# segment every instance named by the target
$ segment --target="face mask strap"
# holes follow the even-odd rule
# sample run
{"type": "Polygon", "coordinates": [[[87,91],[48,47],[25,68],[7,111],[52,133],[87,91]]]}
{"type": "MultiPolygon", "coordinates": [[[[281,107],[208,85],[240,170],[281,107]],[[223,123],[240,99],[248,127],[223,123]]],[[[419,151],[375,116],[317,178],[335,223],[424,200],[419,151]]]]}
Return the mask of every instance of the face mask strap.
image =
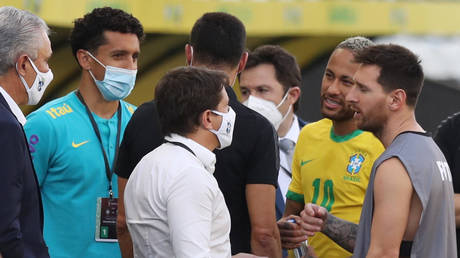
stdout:
{"type": "Polygon", "coordinates": [[[103,64],[96,58],[88,51],[85,52],[91,57],[98,63],[103,67],[106,69],[106,66],[103,64]]]}
{"type": "Polygon", "coordinates": [[[186,59],[185,66],[192,66],[193,64],[193,47],[189,44],[187,45],[190,47],[191,57],[190,63],[189,64],[186,56],[186,59]]]}
{"type": "MultiPolygon", "coordinates": [[[[24,78],[23,77],[23,76],[18,73],[18,75],[21,81],[27,92],[28,94],[31,90],[31,89],[28,85],[24,78]]],[[[16,65],[16,71],[17,69],[17,63],[16,65]]]]}
{"type": "Polygon", "coordinates": [[[211,110],[211,112],[222,117],[222,119],[221,124],[217,130],[213,129],[210,130],[211,132],[216,133],[219,131],[222,126],[224,122],[224,119],[225,113],[214,110],[211,110]]]}
{"type": "Polygon", "coordinates": [[[281,101],[276,107],[277,108],[279,108],[284,102],[286,100],[289,93],[289,90],[288,90],[281,101]]]}
{"type": "Polygon", "coordinates": [[[193,53],[193,46],[190,45],[191,57],[190,63],[189,66],[192,66],[193,64],[193,56],[194,58],[193,53]]]}
{"type": "Polygon", "coordinates": [[[91,71],[92,70],[88,70],[88,71],[90,75],[93,79],[94,81],[98,81],[95,77],[91,71]]]}
{"type": "Polygon", "coordinates": [[[226,116],[224,115],[228,113],[219,112],[221,111],[211,110],[211,112],[215,114],[224,117],[222,116],[226,116]]]}
{"type": "Polygon", "coordinates": [[[279,123],[280,124],[282,124],[287,117],[289,113],[291,110],[292,105],[290,105],[286,113],[282,118],[279,123]]]}
{"type": "Polygon", "coordinates": [[[237,72],[234,78],[233,77],[233,81],[230,85],[233,89],[234,84],[236,83],[236,79],[237,79],[239,73],[237,72]]]}
{"type": "Polygon", "coordinates": [[[223,124],[224,124],[224,120],[226,120],[225,118],[229,115],[231,115],[232,110],[231,110],[230,106],[228,112],[224,113],[216,110],[211,110],[211,112],[222,117],[222,121],[220,126],[218,130],[217,131],[213,129],[215,133],[216,132],[219,131],[223,124]]]}
{"type": "Polygon", "coordinates": [[[30,58],[30,57],[27,56],[27,57],[33,68],[37,74],[38,76],[38,74],[42,74],[42,72],[40,72],[34,63],[30,58]]]}
{"type": "MultiPolygon", "coordinates": [[[[32,90],[29,86],[25,80],[25,78],[20,74],[19,74],[17,66],[17,61],[16,64],[16,70],[21,81],[26,90],[27,93],[29,94],[31,91],[32,90]]],[[[32,66],[37,73],[37,77],[38,75],[38,73],[36,68],[34,64],[28,56],[27,57],[32,65],[32,66]]]]}

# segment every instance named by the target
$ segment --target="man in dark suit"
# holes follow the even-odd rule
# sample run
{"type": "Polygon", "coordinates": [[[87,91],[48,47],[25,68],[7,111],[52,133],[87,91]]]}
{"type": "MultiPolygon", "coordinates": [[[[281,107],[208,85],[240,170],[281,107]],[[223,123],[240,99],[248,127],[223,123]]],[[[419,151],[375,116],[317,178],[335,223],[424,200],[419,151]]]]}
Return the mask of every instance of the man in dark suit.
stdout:
{"type": "Polygon", "coordinates": [[[243,104],[265,116],[272,124],[278,132],[279,139],[280,163],[280,168],[278,178],[278,187],[276,193],[276,214],[277,220],[281,218],[284,212],[287,189],[291,180],[291,163],[294,149],[300,130],[307,123],[296,116],[300,95],[301,76],[299,67],[294,56],[279,46],[271,45],[265,45],[257,48],[249,54],[245,70],[240,74],[240,88],[243,104]]]}
{"type": "Polygon", "coordinates": [[[43,225],[43,213],[40,194],[34,169],[23,129],[26,119],[17,105],[26,104],[32,105],[37,104],[46,88],[54,77],[46,62],[52,54],[51,45],[48,37],[49,29],[42,19],[29,12],[10,7],[0,7],[0,14],[0,85],[0,145],[2,149],[0,153],[0,162],[2,166],[0,173],[0,257],[6,258],[13,257],[49,257],[47,247],[43,239],[42,231],[43,225]]]}

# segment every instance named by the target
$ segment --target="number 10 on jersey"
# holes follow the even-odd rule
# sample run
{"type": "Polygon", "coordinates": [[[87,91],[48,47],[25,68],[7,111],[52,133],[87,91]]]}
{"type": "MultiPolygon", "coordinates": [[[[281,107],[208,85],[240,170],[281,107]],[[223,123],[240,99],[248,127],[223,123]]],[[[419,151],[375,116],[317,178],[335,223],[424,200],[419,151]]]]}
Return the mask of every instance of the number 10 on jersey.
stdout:
{"type": "MultiPolygon", "coordinates": [[[[329,179],[330,180],[325,180],[323,186],[323,199],[320,205],[320,206],[324,207],[329,211],[331,210],[332,206],[334,203],[333,182],[333,181],[329,179]]],[[[312,203],[317,204],[321,185],[321,180],[320,178],[316,178],[313,182],[314,192],[313,196],[312,203]]]]}

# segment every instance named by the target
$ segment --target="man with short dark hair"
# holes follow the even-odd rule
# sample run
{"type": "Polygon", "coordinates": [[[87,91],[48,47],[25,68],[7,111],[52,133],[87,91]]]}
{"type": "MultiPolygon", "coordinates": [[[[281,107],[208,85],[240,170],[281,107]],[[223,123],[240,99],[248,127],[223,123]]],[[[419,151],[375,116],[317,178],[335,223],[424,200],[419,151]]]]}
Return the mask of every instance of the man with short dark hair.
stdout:
{"type": "MultiPolygon", "coordinates": [[[[273,257],[279,257],[281,253],[278,230],[276,226],[275,209],[275,193],[279,164],[278,151],[276,141],[276,134],[267,120],[257,113],[239,103],[231,87],[226,87],[230,105],[237,115],[232,146],[225,149],[216,151],[216,170],[214,174],[222,191],[231,216],[231,229],[230,238],[232,250],[232,254],[246,252],[273,257]]],[[[195,24],[190,35],[190,43],[185,46],[186,61],[190,65],[204,67],[215,70],[223,71],[229,77],[230,86],[234,84],[238,73],[244,70],[248,53],[244,52],[246,36],[244,25],[234,16],[224,13],[205,13],[195,24]]],[[[122,143],[117,169],[120,191],[123,191],[126,180],[139,160],[147,153],[158,146],[161,141],[161,136],[152,134],[159,131],[159,127],[156,107],[152,101],[142,105],[134,115],[127,128],[125,139],[122,143]]],[[[119,214],[119,221],[124,222],[123,214],[119,214]]]]}
{"type": "MultiPolygon", "coordinates": [[[[264,255],[272,257],[277,257],[281,255],[279,235],[276,225],[275,208],[276,189],[279,165],[278,151],[276,141],[276,134],[268,121],[256,112],[251,110],[239,103],[232,89],[228,87],[227,92],[230,99],[230,106],[235,110],[237,117],[235,132],[235,142],[230,148],[216,152],[217,159],[215,176],[223,193],[232,218],[232,227],[230,236],[233,254],[240,252],[251,252],[257,255],[264,255]]],[[[190,35],[190,43],[185,47],[186,58],[189,65],[202,66],[223,71],[228,75],[231,87],[235,82],[238,74],[244,69],[248,55],[245,51],[246,34],[244,25],[235,17],[229,14],[216,12],[204,14],[195,24],[190,35]]]]}
{"type": "Polygon", "coordinates": [[[43,199],[45,219],[44,236],[49,246],[51,257],[120,257],[120,252],[116,237],[117,191],[117,177],[113,175],[113,165],[125,127],[135,109],[132,105],[122,101],[133,89],[137,70],[137,61],[140,50],[140,42],[144,36],[143,28],[139,21],[131,15],[121,10],[107,7],[95,9],[82,18],[76,19],[70,38],[73,54],[82,69],[78,90],[48,103],[29,115],[29,121],[25,126],[43,199]]]}
{"type": "Polygon", "coordinates": [[[229,257],[231,253],[229,236],[230,230],[230,216],[222,194],[213,175],[216,157],[212,151],[216,148],[223,149],[231,145],[236,113],[228,106],[228,97],[224,88],[228,80],[224,73],[201,68],[183,67],[168,72],[159,82],[155,91],[158,112],[166,142],[143,157],[128,180],[125,191],[126,218],[134,245],[134,257],[229,257]]]}
{"type": "Polygon", "coordinates": [[[411,51],[401,46],[389,44],[372,46],[360,52],[354,60],[361,65],[354,76],[355,84],[345,99],[350,102],[359,128],[370,131],[379,138],[386,149],[374,164],[361,215],[359,225],[340,219],[328,213],[324,208],[311,204],[307,204],[301,214],[307,231],[321,231],[343,247],[353,252],[353,257],[457,257],[455,238],[455,221],[452,180],[447,163],[442,153],[431,138],[416,121],[414,112],[418,97],[422,88],[424,77],[420,61],[411,51]]]}
{"type": "Polygon", "coordinates": [[[278,132],[280,151],[280,168],[278,178],[278,187],[276,191],[276,211],[277,219],[281,218],[284,212],[287,189],[291,181],[291,165],[294,149],[300,130],[307,123],[294,114],[297,110],[299,105],[301,78],[300,69],[294,56],[279,46],[271,45],[265,45],[257,48],[253,51],[249,53],[248,60],[245,68],[240,75],[240,83],[241,99],[243,104],[256,111],[268,119],[278,132]]]}
{"type": "Polygon", "coordinates": [[[39,17],[27,11],[20,10],[13,7],[6,6],[0,8],[0,75],[0,144],[2,148],[0,158],[1,167],[0,176],[0,257],[7,258],[26,257],[49,258],[48,250],[43,238],[43,213],[42,202],[38,185],[23,128],[26,120],[18,105],[28,104],[33,105],[37,104],[53,77],[48,61],[52,54],[51,43],[48,37],[49,29],[45,22],[39,17]]]}
{"type": "MultiPolygon", "coordinates": [[[[310,202],[318,204],[326,208],[330,213],[347,220],[358,222],[373,162],[383,152],[383,146],[372,134],[359,130],[356,123],[353,119],[353,112],[344,99],[354,83],[352,78],[359,65],[352,62],[355,55],[361,50],[374,44],[370,39],[359,37],[351,37],[337,45],[330,57],[324,73],[321,88],[321,112],[324,118],[305,126],[300,133],[292,164],[292,181],[288,189],[285,214],[279,223],[281,235],[285,249],[297,246],[307,236],[301,234],[300,238],[293,242],[289,237],[289,229],[282,226],[294,226],[295,224],[286,224],[286,220],[294,218],[299,222],[298,216],[303,209],[305,204],[310,202]]],[[[317,234],[308,239],[308,243],[319,257],[346,257],[352,254],[340,247],[323,234],[317,234]]]]}

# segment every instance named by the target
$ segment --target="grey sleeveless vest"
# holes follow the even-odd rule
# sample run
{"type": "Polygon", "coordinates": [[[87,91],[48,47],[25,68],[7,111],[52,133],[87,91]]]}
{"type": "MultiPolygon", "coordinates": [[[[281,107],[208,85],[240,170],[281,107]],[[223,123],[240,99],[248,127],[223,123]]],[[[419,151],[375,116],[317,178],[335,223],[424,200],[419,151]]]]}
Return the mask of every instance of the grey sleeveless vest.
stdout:
{"type": "Polygon", "coordinates": [[[373,214],[374,200],[373,190],[376,170],[382,162],[396,156],[404,165],[409,175],[414,189],[422,203],[423,209],[419,226],[412,244],[411,257],[421,257],[450,258],[457,257],[453,192],[451,173],[443,155],[430,136],[421,133],[411,132],[404,132],[396,137],[389,147],[374,163],[362,210],[353,257],[365,257],[369,249],[371,233],[371,226],[373,214]]]}

